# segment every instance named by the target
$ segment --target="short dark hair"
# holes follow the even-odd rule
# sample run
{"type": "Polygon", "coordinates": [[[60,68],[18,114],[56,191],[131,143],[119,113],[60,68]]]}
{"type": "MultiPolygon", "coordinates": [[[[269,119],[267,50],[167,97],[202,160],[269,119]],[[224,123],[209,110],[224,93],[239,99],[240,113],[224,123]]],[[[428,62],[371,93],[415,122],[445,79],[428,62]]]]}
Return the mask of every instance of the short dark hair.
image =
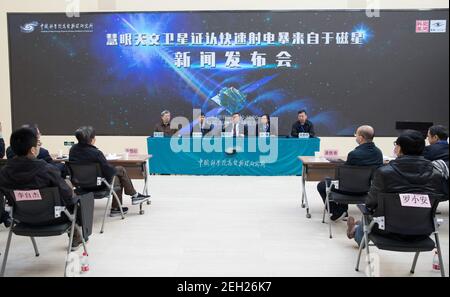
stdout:
{"type": "Polygon", "coordinates": [[[96,136],[94,128],[91,126],[85,126],[78,128],[75,133],[75,137],[76,137],[79,143],[86,144],[90,144],[95,137],[96,136]]]}
{"type": "Polygon", "coordinates": [[[307,116],[307,111],[304,109],[301,110],[300,111],[299,109],[298,114],[305,113],[307,116]]]}
{"type": "Polygon", "coordinates": [[[32,147],[38,147],[38,139],[36,133],[32,129],[28,128],[20,128],[13,132],[10,137],[10,144],[12,150],[16,156],[26,156],[29,152],[32,147]]]}
{"type": "Polygon", "coordinates": [[[233,114],[232,112],[232,117],[236,115],[239,115],[240,117],[240,113],[238,112],[234,112],[233,114]]]}
{"type": "Polygon", "coordinates": [[[418,131],[412,130],[406,130],[396,139],[396,144],[400,146],[403,154],[405,155],[409,155],[418,156],[422,155],[423,151],[425,147],[425,140],[422,133],[418,131]]]}
{"type": "Polygon", "coordinates": [[[431,136],[437,136],[440,140],[444,140],[448,139],[448,132],[447,128],[441,125],[435,125],[429,128],[429,132],[431,136]]]}

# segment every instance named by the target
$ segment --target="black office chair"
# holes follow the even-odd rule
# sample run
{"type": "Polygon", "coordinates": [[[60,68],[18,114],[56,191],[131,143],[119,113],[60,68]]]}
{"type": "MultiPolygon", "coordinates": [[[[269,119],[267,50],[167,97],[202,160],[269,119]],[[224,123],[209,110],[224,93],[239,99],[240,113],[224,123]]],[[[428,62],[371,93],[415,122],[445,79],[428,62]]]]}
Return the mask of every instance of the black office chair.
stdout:
{"type": "MultiPolygon", "coordinates": [[[[402,206],[400,194],[396,193],[382,193],[378,195],[378,206],[373,216],[364,205],[358,205],[363,214],[363,219],[364,237],[360,245],[357,262],[355,270],[359,272],[359,267],[362,251],[365,247],[367,255],[367,264],[369,268],[369,275],[372,271],[369,246],[375,246],[379,249],[384,250],[400,252],[408,252],[415,253],[414,261],[411,268],[410,273],[414,274],[418,258],[421,252],[429,252],[437,249],[441,271],[441,275],[445,277],[444,265],[440,243],[437,222],[435,216],[437,207],[442,198],[442,195],[428,195],[424,194],[429,200],[429,208],[408,206],[402,206]],[[380,234],[380,233],[372,233],[373,227],[377,224],[379,230],[396,234],[415,236],[425,236],[424,240],[409,241],[380,234]],[[429,237],[434,234],[435,242],[429,237]]],[[[428,199],[421,199],[413,198],[418,200],[419,205],[425,202],[428,199]]]]}
{"type": "Polygon", "coordinates": [[[100,233],[104,233],[104,226],[108,210],[113,198],[116,199],[120,209],[122,219],[125,219],[122,206],[116,192],[122,189],[118,187],[114,188],[115,176],[110,184],[103,176],[100,165],[96,163],[66,162],[66,166],[72,183],[75,188],[75,192],[79,195],[90,192],[94,193],[94,199],[101,199],[108,198],[105,210],[100,233]]]}
{"type": "Polygon", "coordinates": [[[6,159],[0,159],[0,170],[6,165],[8,160],[6,159]]]}
{"type": "MultiPolygon", "coordinates": [[[[36,190],[18,191],[3,189],[0,191],[4,193],[11,208],[11,214],[13,221],[9,233],[6,246],[5,253],[1,269],[0,276],[3,277],[5,273],[12,237],[13,235],[30,237],[34,248],[36,257],[40,254],[34,237],[48,237],[59,236],[69,232],[69,243],[66,255],[70,255],[73,240],[74,232],[78,232],[82,239],[84,251],[87,255],[87,250],[81,228],[76,225],[77,218],[78,202],[74,205],[73,214],[66,209],[60,196],[58,188],[53,187],[36,190]]],[[[66,257],[65,269],[64,276],[66,276],[68,261],[68,257],[66,257]]],[[[75,197],[75,202],[79,199],[75,197]]]]}
{"type": "MultiPolygon", "coordinates": [[[[331,215],[330,210],[330,202],[334,202],[338,204],[343,204],[347,205],[354,204],[364,204],[371,185],[373,175],[378,166],[361,166],[341,165],[336,168],[336,179],[339,184],[338,188],[334,187],[331,182],[331,180],[326,180],[326,192],[327,194],[323,212],[323,218],[322,223],[325,223],[325,218],[327,214],[329,219],[331,215]]],[[[329,237],[332,238],[332,226],[330,218],[328,222],[329,226],[329,237]]]]}

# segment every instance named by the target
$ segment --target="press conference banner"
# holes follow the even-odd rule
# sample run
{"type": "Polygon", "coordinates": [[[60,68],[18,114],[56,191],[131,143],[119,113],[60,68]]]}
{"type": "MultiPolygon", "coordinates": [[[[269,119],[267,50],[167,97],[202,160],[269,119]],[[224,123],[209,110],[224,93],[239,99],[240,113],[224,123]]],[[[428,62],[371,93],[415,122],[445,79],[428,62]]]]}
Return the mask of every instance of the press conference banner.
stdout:
{"type": "Polygon", "coordinates": [[[278,118],[279,135],[287,135],[299,109],[306,109],[320,136],[353,135],[355,128],[362,123],[373,124],[379,136],[395,136],[395,121],[426,121],[448,125],[449,65],[448,10],[414,11],[382,11],[379,17],[368,18],[365,11],[315,11],[149,12],[85,13],[76,18],[68,18],[64,13],[8,14],[10,69],[13,127],[17,128],[24,123],[38,123],[43,133],[51,135],[70,135],[79,125],[93,125],[101,135],[151,135],[162,110],[170,110],[173,116],[184,116],[192,120],[192,108],[202,109],[209,117],[225,117],[237,111],[245,117],[255,117],[266,113],[278,118]]]}
{"type": "Polygon", "coordinates": [[[320,138],[314,138],[299,139],[295,138],[278,138],[272,137],[262,138],[250,137],[246,138],[218,137],[190,138],[186,137],[175,138],[157,138],[149,137],[147,140],[148,152],[152,157],[149,162],[149,169],[152,174],[210,175],[267,176],[302,175],[302,164],[298,158],[300,156],[314,156],[316,152],[320,151],[320,138]]]}

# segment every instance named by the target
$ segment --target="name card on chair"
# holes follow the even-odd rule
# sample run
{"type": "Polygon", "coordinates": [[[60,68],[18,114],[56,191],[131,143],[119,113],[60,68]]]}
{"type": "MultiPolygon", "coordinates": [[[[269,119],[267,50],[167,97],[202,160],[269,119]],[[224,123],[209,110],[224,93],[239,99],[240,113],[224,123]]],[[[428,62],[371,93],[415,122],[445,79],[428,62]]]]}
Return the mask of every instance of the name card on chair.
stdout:
{"type": "Polygon", "coordinates": [[[42,200],[41,194],[40,194],[39,190],[31,190],[23,191],[15,190],[14,193],[15,198],[17,202],[28,201],[33,201],[42,200]]]}
{"type": "Polygon", "coordinates": [[[424,194],[399,194],[400,198],[401,204],[404,207],[425,208],[432,208],[431,203],[428,195],[424,194]]]}

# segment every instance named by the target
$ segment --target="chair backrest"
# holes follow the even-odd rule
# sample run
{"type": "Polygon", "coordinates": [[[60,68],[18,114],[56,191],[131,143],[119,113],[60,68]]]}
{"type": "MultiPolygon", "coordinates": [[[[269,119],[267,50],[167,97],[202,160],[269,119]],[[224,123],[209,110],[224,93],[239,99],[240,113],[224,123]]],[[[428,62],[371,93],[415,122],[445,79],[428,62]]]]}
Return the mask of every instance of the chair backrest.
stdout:
{"type": "Polygon", "coordinates": [[[24,223],[31,224],[48,223],[57,219],[64,215],[57,210],[64,206],[64,203],[60,196],[59,189],[56,187],[48,187],[50,188],[36,189],[22,190],[2,189],[2,191],[5,195],[9,204],[13,207],[13,219],[24,223]]]}
{"type": "Polygon", "coordinates": [[[98,188],[102,186],[101,182],[102,174],[101,168],[98,163],[72,162],[67,162],[66,165],[72,183],[76,188],[87,189],[94,189],[98,188]]]}
{"type": "Polygon", "coordinates": [[[373,175],[375,171],[378,167],[372,166],[361,166],[341,165],[336,168],[336,178],[339,182],[339,191],[354,193],[366,193],[369,191],[371,184],[373,175]]]}
{"type": "Polygon", "coordinates": [[[380,193],[377,195],[378,205],[374,217],[384,217],[384,231],[404,235],[429,235],[435,231],[435,224],[434,219],[437,207],[443,195],[427,194],[413,193],[415,194],[399,193],[380,193]]]}

